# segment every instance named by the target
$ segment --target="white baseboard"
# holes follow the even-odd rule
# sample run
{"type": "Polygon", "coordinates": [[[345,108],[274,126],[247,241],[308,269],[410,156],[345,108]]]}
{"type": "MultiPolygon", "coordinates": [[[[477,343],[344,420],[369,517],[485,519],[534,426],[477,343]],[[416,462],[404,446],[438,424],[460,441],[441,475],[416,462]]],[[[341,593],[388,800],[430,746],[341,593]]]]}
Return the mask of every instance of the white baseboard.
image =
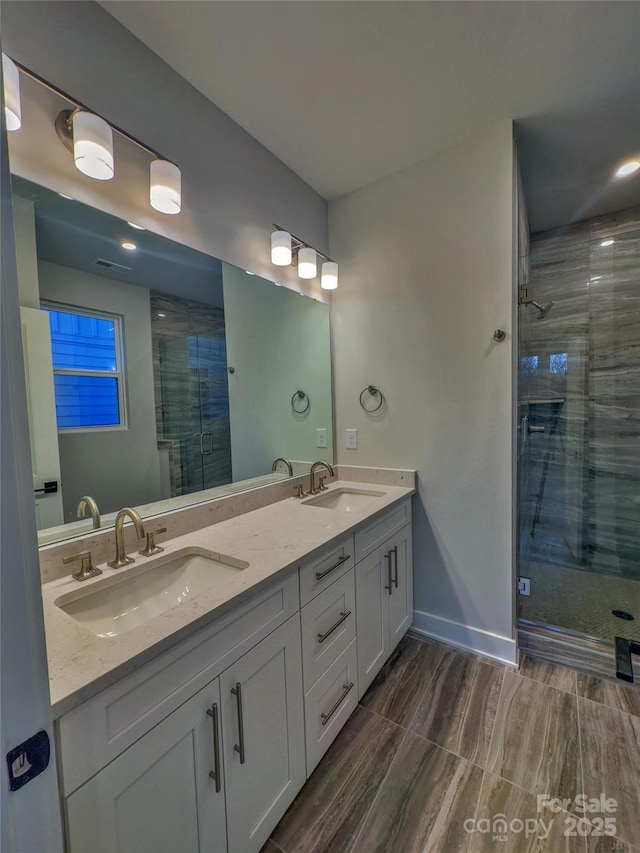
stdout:
{"type": "Polygon", "coordinates": [[[483,655],[512,666],[516,665],[517,647],[515,639],[503,636],[420,611],[414,611],[414,619],[411,630],[419,634],[471,652],[483,655]]]}

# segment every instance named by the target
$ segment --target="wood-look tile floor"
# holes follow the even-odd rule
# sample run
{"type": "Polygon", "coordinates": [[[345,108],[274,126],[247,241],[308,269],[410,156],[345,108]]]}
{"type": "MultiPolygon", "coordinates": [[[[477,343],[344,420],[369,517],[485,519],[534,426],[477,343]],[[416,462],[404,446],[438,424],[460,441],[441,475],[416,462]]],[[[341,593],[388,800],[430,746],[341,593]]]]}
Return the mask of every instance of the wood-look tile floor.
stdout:
{"type": "Polygon", "coordinates": [[[408,636],[404,638],[263,848],[263,853],[337,853],[397,853],[561,853],[640,853],[640,689],[578,673],[562,666],[523,658],[519,671],[448,647],[408,636]],[[591,810],[581,811],[579,795],[585,795],[591,810]]]}

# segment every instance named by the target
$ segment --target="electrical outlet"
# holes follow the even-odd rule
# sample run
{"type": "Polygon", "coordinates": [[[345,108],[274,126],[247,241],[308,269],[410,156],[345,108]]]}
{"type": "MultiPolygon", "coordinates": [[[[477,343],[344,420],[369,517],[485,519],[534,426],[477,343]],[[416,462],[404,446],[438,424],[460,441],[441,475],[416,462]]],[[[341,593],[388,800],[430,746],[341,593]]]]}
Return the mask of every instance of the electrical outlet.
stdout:
{"type": "Polygon", "coordinates": [[[518,576],[518,594],[525,596],[530,596],[530,578],[522,576],[518,576]]]}
{"type": "Polygon", "coordinates": [[[357,433],[358,433],[357,429],[345,429],[345,445],[346,449],[357,449],[358,443],[357,433]]]}
{"type": "Polygon", "coordinates": [[[327,448],[327,432],[326,428],[316,428],[316,448],[327,448]]]}

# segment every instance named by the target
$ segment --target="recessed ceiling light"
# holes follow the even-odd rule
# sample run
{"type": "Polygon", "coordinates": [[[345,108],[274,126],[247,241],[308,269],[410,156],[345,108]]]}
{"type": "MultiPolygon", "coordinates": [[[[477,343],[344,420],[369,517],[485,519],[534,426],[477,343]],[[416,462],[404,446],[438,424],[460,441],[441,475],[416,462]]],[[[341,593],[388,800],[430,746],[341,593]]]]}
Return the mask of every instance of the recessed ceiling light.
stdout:
{"type": "Polygon", "coordinates": [[[251,275],[249,276],[253,276],[256,274],[248,270],[245,270],[246,274],[251,275]]]}
{"type": "Polygon", "coordinates": [[[58,195],[63,198],[69,200],[75,200],[70,196],[60,192],[58,192],[58,195]]]}
{"type": "Polygon", "coordinates": [[[592,276],[590,280],[593,281],[597,281],[601,279],[603,277],[599,275],[596,276],[592,276]]]}
{"type": "Polygon", "coordinates": [[[123,240],[120,245],[124,250],[129,251],[134,251],[137,249],[137,245],[131,241],[123,240]]]}
{"type": "Polygon", "coordinates": [[[623,178],[631,175],[640,170],[640,160],[636,159],[631,159],[621,164],[615,172],[615,178],[623,178]]]}
{"type": "Polygon", "coordinates": [[[616,242],[613,238],[609,238],[602,241],[600,244],[601,247],[607,247],[612,245],[616,242]]]}
{"type": "Polygon", "coordinates": [[[142,230],[142,231],[146,230],[144,227],[132,222],[128,221],[127,224],[131,227],[137,230],[142,230]]]}
{"type": "Polygon", "coordinates": [[[164,313],[157,313],[157,317],[160,318],[165,318],[166,316],[166,314],[164,313]]]}

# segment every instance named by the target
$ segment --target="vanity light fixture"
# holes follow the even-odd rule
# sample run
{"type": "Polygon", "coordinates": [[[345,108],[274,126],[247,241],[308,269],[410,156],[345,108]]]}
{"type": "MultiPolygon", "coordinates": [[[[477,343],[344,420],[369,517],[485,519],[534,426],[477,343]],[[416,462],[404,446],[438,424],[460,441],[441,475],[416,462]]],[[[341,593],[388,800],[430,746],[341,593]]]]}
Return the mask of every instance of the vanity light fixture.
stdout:
{"type": "Polygon", "coordinates": [[[271,236],[271,254],[272,264],[279,266],[289,266],[292,262],[292,237],[288,232],[281,230],[274,230],[271,236]]]}
{"type": "Polygon", "coordinates": [[[298,276],[303,279],[312,279],[316,277],[317,271],[317,266],[316,251],[312,248],[303,247],[299,249],[298,256],[298,276]]]}
{"type": "Polygon", "coordinates": [[[327,255],[314,248],[304,241],[287,231],[273,222],[273,231],[271,235],[271,254],[272,264],[280,266],[297,265],[299,278],[310,280],[317,276],[317,259],[319,255],[323,260],[321,271],[321,288],[328,290],[335,290],[338,285],[338,264],[327,255]]]}
{"type": "MultiPolygon", "coordinates": [[[[55,119],[55,126],[58,136],[67,149],[73,153],[75,164],[79,171],[97,180],[109,180],[114,176],[113,131],[153,157],[150,167],[150,203],[153,208],[163,213],[176,214],[181,211],[181,173],[179,167],[150,147],[118,126],[95,114],[80,102],[21,64],[2,54],[8,130],[17,130],[20,126],[19,75],[23,74],[46,88],[62,99],[73,105],[73,109],[62,110],[55,119]]],[[[144,230],[141,226],[129,223],[132,227],[144,230]]]]}
{"type": "Polygon", "coordinates": [[[111,128],[106,121],[93,113],[74,110],[70,118],[72,128],[74,161],[77,169],[84,174],[97,180],[111,180],[114,175],[113,136],[111,128]]]}
{"type": "Polygon", "coordinates": [[[321,288],[328,290],[335,290],[338,286],[338,267],[337,263],[331,261],[327,261],[322,264],[321,271],[321,288]]]}
{"type": "Polygon", "coordinates": [[[19,72],[15,63],[7,56],[3,52],[2,57],[2,64],[4,87],[5,113],[6,125],[7,131],[15,131],[20,129],[21,125],[21,114],[20,83],[19,72]]]}
{"type": "Polygon", "coordinates": [[[631,176],[640,170],[640,159],[634,159],[636,158],[623,162],[617,169],[614,176],[619,179],[631,176]]]}

